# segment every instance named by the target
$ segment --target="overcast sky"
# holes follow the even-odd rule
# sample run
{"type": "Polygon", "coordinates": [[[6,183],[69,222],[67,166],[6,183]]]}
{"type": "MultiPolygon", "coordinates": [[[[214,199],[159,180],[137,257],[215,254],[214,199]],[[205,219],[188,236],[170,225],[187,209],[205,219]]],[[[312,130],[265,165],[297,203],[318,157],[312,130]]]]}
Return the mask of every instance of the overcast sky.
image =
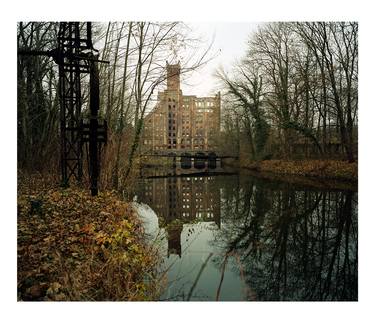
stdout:
{"type": "Polygon", "coordinates": [[[247,48],[246,44],[250,34],[257,29],[258,23],[210,23],[188,23],[193,29],[193,33],[200,36],[207,41],[208,46],[212,40],[214,40],[211,52],[212,55],[217,54],[215,58],[197,72],[190,75],[186,82],[182,82],[182,88],[183,94],[202,96],[210,96],[216,93],[220,88],[217,81],[213,75],[215,71],[221,65],[228,71],[235,61],[241,59],[247,48]]]}

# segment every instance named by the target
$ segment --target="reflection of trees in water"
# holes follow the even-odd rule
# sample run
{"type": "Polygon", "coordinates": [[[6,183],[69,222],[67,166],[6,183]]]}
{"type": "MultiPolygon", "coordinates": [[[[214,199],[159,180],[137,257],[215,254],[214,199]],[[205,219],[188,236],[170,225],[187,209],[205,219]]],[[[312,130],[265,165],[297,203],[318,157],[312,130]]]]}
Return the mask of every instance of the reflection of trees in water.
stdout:
{"type": "MultiPolygon", "coordinates": [[[[357,222],[356,203],[353,198],[356,193],[349,191],[319,191],[297,190],[289,186],[271,187],[262,182],[248,181],[224,186],[222,197],[222,230],[218,231],[215,241],[215,245],[220,245],[224,252],[238,257],[242,265],[232,267],[237,271],[243,270],[246,284],[254,290],[259,300],[357,300],[357,222]]],[[[215,259],[215,263],[223,260],[215,259]]]]}

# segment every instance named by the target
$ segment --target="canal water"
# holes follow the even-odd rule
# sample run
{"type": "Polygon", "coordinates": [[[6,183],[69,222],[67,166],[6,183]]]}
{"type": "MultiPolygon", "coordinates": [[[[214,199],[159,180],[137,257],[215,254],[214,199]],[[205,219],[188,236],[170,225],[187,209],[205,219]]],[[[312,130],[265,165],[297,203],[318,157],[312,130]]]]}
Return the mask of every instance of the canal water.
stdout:
{"type": "Polygon", "coordinates": [[[165,177],[139,180],[136,190],[135,205],[143,220],[150,241],[158,247],[163,260],[161,268],[166,286],[160,300],[177,301],[306,301],[357,300],[358,227],[357,222],[357,192],[350,190],[319,189],[256,178],[250,175],[235,175],[172,177],[165,177]]]}

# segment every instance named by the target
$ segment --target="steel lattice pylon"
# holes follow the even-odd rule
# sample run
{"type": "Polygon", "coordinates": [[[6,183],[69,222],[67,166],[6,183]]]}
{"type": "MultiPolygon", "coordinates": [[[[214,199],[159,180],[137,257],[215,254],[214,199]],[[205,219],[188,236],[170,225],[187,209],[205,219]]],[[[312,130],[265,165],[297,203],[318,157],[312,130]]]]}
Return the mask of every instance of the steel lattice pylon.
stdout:
{"type": "Polygon", "coordinates": [[[91,23],[67,22],[61,22],[57,38],[58,48],[47,51],[19,50],[18,55],[45,55],[53,58],[59,67],[59,92],[60,106],[61,168],[62,185],[66,187],[73,176],[77,181],[82,181],[83,169],[83,145],[88,143],[89,157],[88,161],[91,195],[98,195],[99,164],[101,145],[107,141],[107,128],[106,123],[100,124],[98,119],[99,103],[99,78],[97,62],[110,63],[98,60],[97,52],[93,47],[91,35],[91,23]],[[90,113],[89,120],[85,122],[81,115],[82,104],[81,79],[86,74],[90,74],[90,113]]]}
{"type": "Polygon", "coordinates": [[[75,178],[80,182],[82,178],[82,145],[81,122],[81,109],[82,105],[81,86],[81,76],[90,72],[90,68],[88,60],[80,59],[84,50],[92,50],[91,35],[91,26],[86,22],[86,28],[80,29],[80,23],[76,22],[61,22],[58,37],[58,53],[60,53],[60,57],[58,57],[59,71],[60,121],[61,143],[61,167],[62,181],[63,185],[67,186],[71,177],[75,178]],[[81,37],[82,32],[86,32],[86,37],[81,37]]]}

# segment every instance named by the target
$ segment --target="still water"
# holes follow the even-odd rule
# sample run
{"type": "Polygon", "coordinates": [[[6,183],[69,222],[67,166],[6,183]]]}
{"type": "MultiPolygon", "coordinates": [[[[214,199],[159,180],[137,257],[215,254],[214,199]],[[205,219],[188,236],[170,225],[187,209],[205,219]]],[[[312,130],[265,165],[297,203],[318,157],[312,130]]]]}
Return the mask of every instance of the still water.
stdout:
{"type": "Polygon", "coordinates": [[[358,253],[357,214],[357,191],[325,190],[259,179],[248,175],[237,175],[227,176],[168,177],[139,180],[136,191],[136,206],[144,221],[150,240],[159,246],[163,261],[161,271],[165,272],[166,288],[160,300],[193,301],[240,301],[245,300],[268,301],[357,300],[357,271],[358,253]]]}

